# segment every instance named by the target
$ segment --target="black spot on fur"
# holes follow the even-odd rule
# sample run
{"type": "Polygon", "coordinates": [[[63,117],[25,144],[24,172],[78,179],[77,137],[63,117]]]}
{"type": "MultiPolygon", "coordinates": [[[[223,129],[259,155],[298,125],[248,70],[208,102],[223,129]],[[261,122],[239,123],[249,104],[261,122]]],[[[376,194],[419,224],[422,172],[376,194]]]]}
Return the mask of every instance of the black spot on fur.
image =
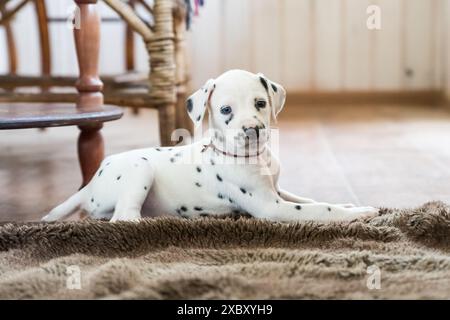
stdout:
{"type": "Polygon", "coordinates": [[[205,88],[204,91],[204,93],[207,93],[207,88],[205,88]]]}
{"type": "Polygon", "coordinates": [[[219,199],[223,199],[225,197],[220,193],[217,195],[219,199]]]}
{"type": "Polygon", "coordinates": [[[277,87],[273,84],[271,84],[271,86],[274,92],[277,92],[278,91],[277,87]]]}
{"type": "Polygon", "coordinates": [[[120,180],[121,179],[121,175],[119,175],[116,179],[116,180],[120,180]]]}
{"type": "Polygon", "coordinates": [[[200,172],[202,171],[200,167],[197,166],[196,168],[197,172],[201,173],[200,172]]]}
{"type": "Polygon", "coordinates": [[[230,203],[233,203],[234,202],[233,199],[230,198],[228,199],[230,203]]]}
{"type": "Polygon", "coordinates": [[[147,186],[144,186],[144,190],[147,190],[147,186]]]}
{"type": "Polygon", "coordinates": [[[249,196],[253,196],[252,193],[249,193],[249,196]]]}
{"type": "Polygon", "coordinates": [[[196,121],[200,121],[201,117],[201,115],[199,115],[196,120],[196,121]]]}
{"type": "Polygon", "coordinates": [[[186,107],[188,111],[188,112],[192,112],[193,108],[193,103],[192,99],[188,99],[186,102],[186,107]]]}
{"type": "Polygon", "coordinates": [[[240,210],[233,210],[232,213],[235,214],[240,214],[240,210]]]}
{"type": "Polygon", "coordinates": [[[142,157],[140,158],[146,161],[147,161],[149,160],[145,157],[142,157]]]}
{"type": "Polygon", "coordinates": [[[199,211],[203,211],[203,208],[201,207],[196,206],[195,205],[194,210],[199,211]]]}
{"type": "Polygon", "coordinates": [[[160,152],[161,151],[163,151],[159,148],[156,148],[156,150],[160,152]]]}
{"type": "Polygon", "coordinates": [[[215,163],[213,159],[210,159],[210,161],[211,165],[215,165],[215,163]]]}
{"type": "Polygon", "coordinates": [[[216,174],[216,177],[218,181],[222,182],[223,181],[222,177],[218,174],[216,174]]]}
{"type": "Polygon", "coordinates": [[[331,208],[330,207],[326,208],[329,210],[327,211],[331,211],[331,208]]]}
{"type": "Polygon", "coordinates": [[[300,210],[303,208],[299,205],[297,205],[296,204],[295,209],[300,210]]]}
{"type": "Polygon", "coordinates": [[[277,205],[279,202],[278,198],[276,201],[277,205]]]}
{"type": "Polygon", "coordinates": [[[232,120],[234,116],[234,115],[232,112],[230,116],[225,122],[225,124],[228,125],[232,120]]]}
{"type": "Polygon", "coordinates": [[[241,186],[240,191],[244,194],[246,194],[248,192],[243,188],[241,186]]]}
{"type": "Polygon", "coordinates": [[[265,90],[268,90],[268,85],[266,79],[265,79],[262,77],[260,77],[260,81],[263,86],[264,86],[265,90]]]}
{"type": "Polygon", "coordinates": [[[91,202],[93,203],[94,202],[94,198],[91,198],[91,202]]]}
{"type": "Polygon", "coordinates": [[[103,171],[103,169],[99,171],[98,176],[100,177],[103,171]]]}
{"type": "Polygon", "coordinates": [[[176,153],[175,152],[174,156],[177,157],[181,156],[183,154],[180,152],[176,153]]]}
{"type": "Polygon", "coordinates": [[[203,186],[198,182],[197,182],[194,184],[198,187],[199,187],[203,186]]]}
{"type": "Polygon", "coordinates": [[[171,163],[175,162],[175,158],[171,157],[173,158],[170,158],[170,162],[173,162],[171,163]]]}
{"type": "Polygon", "coordinates": [[[180,209],[185,212],[187,211],[187,208],[185,206],[181,206],[180,209]]]}
{"type": "Polygon", "coordinates": [[[109,162],[105,164],[105,166],[109,166],[110,164],[110,162],[109,162]]]}
{"type": "Polygon", "coordinates": [[[279,191],[277,192],[278,196],[281,196],[281,193],[279,191]]]}
{"type": "Polygon", "coordinates": [[[180,215],[181,215],[181,210],[180,209],[176,209],[177,214],[180,215]]]}

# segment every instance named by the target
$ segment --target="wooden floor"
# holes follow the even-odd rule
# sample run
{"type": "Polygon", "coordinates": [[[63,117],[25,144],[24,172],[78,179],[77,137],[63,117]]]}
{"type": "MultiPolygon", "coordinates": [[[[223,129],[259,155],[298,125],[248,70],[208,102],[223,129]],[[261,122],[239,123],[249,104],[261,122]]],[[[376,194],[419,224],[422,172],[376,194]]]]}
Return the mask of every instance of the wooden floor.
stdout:
{"type": "MultiPolygon", "coordinates": [[[[342,203],[351,202],[364,205],[406,207],[415,206],[427,201],[436,200],[450,201],[450,110],[426,106],[308,106],[288,105],[279,120],[280,136],[280,157],[282,164],[281,185],[289,191],[321,201],[342,203]]],[[[42,132],[35,129],[0,131],[0,221],[29,221],[39,219],[50,209],[77,190],[81,180],[76,155],[76,145],[77,129],[72,127],[48,129],[42,132]]],[[[106,124],[104,130],[107,154],[143,147],[157,145],[157,132],[156,111],[144,111],[137,117],[128,112],[122,120],[106,124]]]]}

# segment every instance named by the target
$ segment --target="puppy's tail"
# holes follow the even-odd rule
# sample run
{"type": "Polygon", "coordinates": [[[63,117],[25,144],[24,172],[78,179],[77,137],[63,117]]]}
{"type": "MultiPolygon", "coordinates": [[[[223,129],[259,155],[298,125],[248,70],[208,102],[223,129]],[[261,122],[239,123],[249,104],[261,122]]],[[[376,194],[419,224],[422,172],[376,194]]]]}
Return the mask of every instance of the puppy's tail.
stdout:
{"type": "Polygon", "coordinates": [[[48,222],[59,220],[66,218],[75,213],[80,207],[84,199],[85,187],[73,195],[68,199],[64,202],[53,209],[45,216],[40,220],[48,222]]]}

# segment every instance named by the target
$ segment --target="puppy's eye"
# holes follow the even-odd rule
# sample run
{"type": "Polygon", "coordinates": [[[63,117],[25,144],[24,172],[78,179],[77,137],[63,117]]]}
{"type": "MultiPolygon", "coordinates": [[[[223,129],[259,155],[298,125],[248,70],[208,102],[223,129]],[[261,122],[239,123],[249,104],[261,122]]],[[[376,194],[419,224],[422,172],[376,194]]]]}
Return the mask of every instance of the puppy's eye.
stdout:
{"type": "Polygon", "coordinates": [[[232,108],[229,106],[223,106],[220,108],[220,112],[225,115],[227,115],[231,113],[232,112],[232,108]]]}
{"type": "Polygon", "coordinates": [[[266,106],[266,101],[262,100],[257,100],[255,103],[255,105],[258,109],[263,108],[267,107],[266,106]]]}

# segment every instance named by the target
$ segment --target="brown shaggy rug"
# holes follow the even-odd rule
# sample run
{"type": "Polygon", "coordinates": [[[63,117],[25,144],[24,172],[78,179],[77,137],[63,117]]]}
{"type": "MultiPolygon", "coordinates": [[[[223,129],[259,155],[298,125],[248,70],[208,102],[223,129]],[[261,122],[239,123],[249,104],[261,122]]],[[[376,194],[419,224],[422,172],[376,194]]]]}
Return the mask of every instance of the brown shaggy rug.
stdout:
{"type": "Polygon", "coordinates": [[[440,202],[432,202],[415,209],[403,210],[383,209],[381,215],[370,220],[345,223],[323,224],[310,222],[295,224],[272,223],[249,218],[227,219],[204,218],[190,220],[171,218],[146,219],[138,223],[129,222],[111,223],[96,221],[15,224],[7,223],[0,225],[0,298],[90,298],[143,298],[158,299],[197,298],[393,298],[450,298],[450,206],[440,202]]]}

